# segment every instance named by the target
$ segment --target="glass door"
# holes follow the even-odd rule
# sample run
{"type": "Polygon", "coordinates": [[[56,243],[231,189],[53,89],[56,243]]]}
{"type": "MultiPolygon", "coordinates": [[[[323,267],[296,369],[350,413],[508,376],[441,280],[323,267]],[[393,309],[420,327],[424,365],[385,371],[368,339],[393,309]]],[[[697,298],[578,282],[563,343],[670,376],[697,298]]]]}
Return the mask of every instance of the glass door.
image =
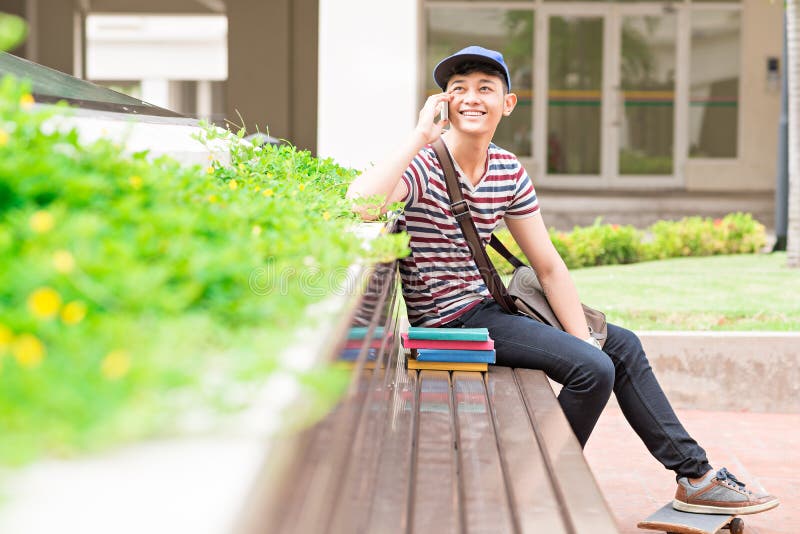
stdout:
{"type": "Polygon", "coordinates": [[[678,17],[675,10],[646,6],[615,6],[614,56],[619,65],[614,69],[615,115],[608,132],[613,148],[613,160],[611,164],[611,183],[630,187],[654,185],[664,186],[676,183],[676,116],[677,39],[678,17]]]}
{"type": "Polygon", "coordinates": [[[536,101],[540,108],[535,115],[544,123],[541,128],[533,128],[538,134],[536,142],[540,181],[548,185],[595,185],[603,180],[603,88],[606,47],[605,38],[606,15],[601,11],[589,12],[585,9],[576,10],[571,5],[560,9],[548,6],[541,18],[539,49],[545,51],[539,62],[542,67],[539,71],[537,93],[547,96],[536,101]]]}
{"type": "Polygon", "coordinates": [[[535,93],[547,96],[536,100],[534,155],[538,182],[549,187],[586,188],[644,188],[677,186],[682,161],[676,135],[680,131],[676,103],[680,76],[677,43],[680,11],[656,5],[605,3],[595,6],[544,3],[537,16],[535,93]]]}

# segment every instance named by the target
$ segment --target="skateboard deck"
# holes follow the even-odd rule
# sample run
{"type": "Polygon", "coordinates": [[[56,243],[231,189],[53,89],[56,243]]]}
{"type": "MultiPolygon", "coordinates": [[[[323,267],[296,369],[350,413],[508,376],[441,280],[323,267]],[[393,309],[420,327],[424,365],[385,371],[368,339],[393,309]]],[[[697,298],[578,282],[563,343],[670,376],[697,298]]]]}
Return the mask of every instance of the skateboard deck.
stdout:
{"type": "Polygon", "coordinates": [[[691,513],[675,510],[670,502],[638,524],[639,529],[653,530],[677,534],[716,534],[723,529],[730,529],[731,534],[744,534],[744,525],[742,520],[733,515],[701,514],[691,513]]]}

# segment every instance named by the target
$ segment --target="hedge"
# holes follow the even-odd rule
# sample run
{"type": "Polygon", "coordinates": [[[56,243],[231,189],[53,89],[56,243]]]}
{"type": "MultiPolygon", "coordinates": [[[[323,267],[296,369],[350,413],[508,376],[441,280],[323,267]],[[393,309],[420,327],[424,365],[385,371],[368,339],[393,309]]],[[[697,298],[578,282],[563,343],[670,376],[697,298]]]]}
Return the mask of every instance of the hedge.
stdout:
{"type": "Polygon", "coordinates": [[[28,85],[6,76],[0,83],[0,428],[0,463],[19,464],[43,455],[67,455],[172,429],[185,413],[220,414],[243,407],[268,375],[283,367],[277,356],[298,325],[308,323],[306,308],[330,294],[354,262],[393,258],[405,252],[404,236],[382,235],[368,249],[347,230],[357,221],[342,198],[354,171],[288,146],[259,148],[242,142],[232,134],[209,128],[200,142],[222,137],[231,147],[229,163],[211,159],[205,166],[185,166],[165,157],[152,160],[145,152],[129,155],[110,139],[82,145],[75,130],[54,129],[46,121],[55,114],[68,113],[67,107],[44,110],[34,106],[28,85]]]}
{"type": "MultiPolygon", "coordinates": [[[[569,268],[632,263],[685,256],[705,256],[723,254],[756,253],[766,245],[765,227],[747,213],[734,213],[718,219],[697,217],[684,218],[678,221],[659,221],[643,231],[629,225],[605,224],[599,218],[591,227],[575,227],[572,232],[563,232],[553,229],[549,231],[551,240],[569,268]]],[[[514,268],[493,250],[489,249],[491,259],[501,274],[511,274],[514,268]]],[[[524,259],[522,253],[506,228],[496,234],[519,258],[524,259]]]]}

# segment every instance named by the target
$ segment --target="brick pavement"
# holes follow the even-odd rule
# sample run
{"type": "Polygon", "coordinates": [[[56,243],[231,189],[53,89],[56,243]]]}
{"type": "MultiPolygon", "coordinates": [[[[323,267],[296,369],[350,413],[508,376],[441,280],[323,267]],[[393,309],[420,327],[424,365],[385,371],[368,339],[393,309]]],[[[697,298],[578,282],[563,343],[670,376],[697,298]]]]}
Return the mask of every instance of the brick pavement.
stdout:
{"type": "MultiPolygon", "coordinates": [[[[783,414],[686,410],[677,410],[684,425],[706,450],[714,467],[726,467],[750,487],[762,487],[781,498],[781,506],[771,511],[744,517],[747,534],[798,534],[800,528],[800,414],[783,414]]],[[[636,527],[636,523],[671,499],[675,490],[674,474],[666,470],[650,456],[642,443],[628,425],[617,406],[611,403],[604,413],[588,443],[585,452],[588,460],[623,534],[644,533],[636,527]]]]}

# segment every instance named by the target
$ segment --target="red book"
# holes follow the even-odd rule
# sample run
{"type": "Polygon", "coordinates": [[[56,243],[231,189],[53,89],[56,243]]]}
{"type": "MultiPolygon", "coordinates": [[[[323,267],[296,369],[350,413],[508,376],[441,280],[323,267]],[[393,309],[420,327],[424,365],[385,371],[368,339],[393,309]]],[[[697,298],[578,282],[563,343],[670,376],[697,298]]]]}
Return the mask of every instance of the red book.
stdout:
{"type": "MultiPolygon", "coordinates": [[[[360,339],[355,340],[346,340],[344,349],[360,349],[364,344],[366,340],[360,339]]],[[[378,339],[374,339],[369,342],[369,347],[378,349],[382,346],[383,340],[379,338],[378,339]]],[[[387,347],[391,347],[391,341],[387,341],[387,347]]]]}
{"type": "Polygon", "coordinates": [[[418,349],[422,348],[437,349],[472,350],[494,350],[494,342],[491,338],[486,341],[441,340],[432,340],[410,339],[407,333],[402,333],[402,343],[404,348],[414,348],[418,349]]]}

